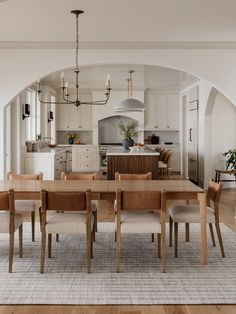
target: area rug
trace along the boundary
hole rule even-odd
[[[161,259],[157,257],[156,243],[151,243],[151,235],[122,235],[121,254],[121,273],[115,273],[115,258],[114,223],[100,223],[94,247],[93,274],[86,274],[86,242],[84,236],[60,236],[60,242],[53,241],[52,259],[46,258],[44,275],[39,273],[40,239],[40,234],[38,229],[35,243],[31,242],[30,223],[24,223],[24,258],[20,259],[18,255],[18,237],[16,233],[13,270],[12,274],[7,273],[8,265],[8,240],[6,236],[0,235],[0,304],[85,304],[89,305],[102,304],[229,304],[236,303],[236,234],[222,224],[222,232],[225,249],[226,258],[221,258],[219,247],[213,247],[208,233],[208,265],[203,267],[200,264],[200,233],[199,226],[191,225],[191,242],[184,242],[184,231],[180,227],[179,244],[179,258],[174,258],[173,248],[167,247],[167,273],[163,274],[161,268]]]

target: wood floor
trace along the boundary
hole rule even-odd
[[[56,306],[34,306],[30,305],[26,306],[8,306],[0,305],[0,314],[78,314],[89,314],[87,313],[96,314],[218,314],[236,314],[236,305],[203,305],[161,306],[162,305],[154,306],[155,305],[149,306],[64,306],[60,305]],[[234,219],[236,207],[236,189],[228,189],[223,191],[223,194],[221,198],[220,209],[220,213],[221,221],[227,225],[230,228],[236,232],[236,219]],[[98,217],[100,221],[111,221],[113,218],[112,204],[106,204],[107,208],[105,212]],[[100,204],[100,206],[104,206],[105,204]]]

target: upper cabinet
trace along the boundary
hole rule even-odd
[[[179,129],[179,96],[177,92],[169,92],[147,91],[145,94],[145,102],[146,106],[145,115],[145,130],[175,131]]]
[[[92,129],[92,110],[91,105],[81,105],[77,108],[75,105],[65,104],[59,104],[58,107],[58,125],[57,129],[60,130],[82,130],[86,131]],[[90,102],[91,100],[91,95],[89,94],[80,94],[80,100],[83,102]]]

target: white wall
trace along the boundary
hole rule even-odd
[[[214,178],[215,173],[214,170],[217,169],[225,169],[225,158],[221,155],[230,149],[236,148],[236,110],[235,106],[225,98],[222,94],[218,93],[215,99],[214,105],[212,113],[212,121],[211,128],[212,126],[211,134],[212,132],[211,153],[211,161],[212,161],[209,175]],[[233,176],[229,176],[225,179],[233,179]],[[205,179],[210,179],[210,177],[209,177]]]
[[[192,74],[200,78],[204,78],[210,82],[235,104],[236,102],[236,91],[235,87],[236,77],[236,58],[234,49],[89,49],[81,49],[80,54],[80,65],[103,64],[142,64],[163,66],[184,71]],[[3,178],[4,145],[3,144],[4,137],[3,120],[3,107],[8,103],[22,90],[40,77],[55,71],[73,66],[74,56],[74,49],[0,49],[0,67],[1,71],[0,76],[0,165],[0,178]]]

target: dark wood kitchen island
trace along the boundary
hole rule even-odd
[[[148,148],[134,152],[129,151],[131,150],[126,150],[120,147],[115,147],[107,150],[107,176],[108,180],[115,180],[115,172],[123,173],[138,174],[143,174],[148,172],[152,172],[152,179],[157,181],[158,177],[158,169],[159,153],[156,152]]]

